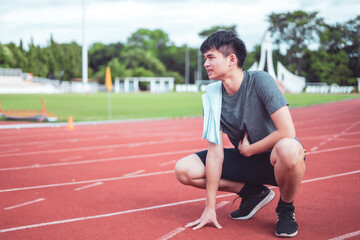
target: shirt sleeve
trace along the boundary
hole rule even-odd
[[[255,84],[255,89],[258,96],[268,113],[270,115],[282,107],[286,105],[289,105],[286,99],[280,90],[276,82],[271,76],[271,75],[265,72],[261,71],[256,73]]]

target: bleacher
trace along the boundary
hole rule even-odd
[[[71,83],[71,84],[67,81],[63,81],[51,79],[36,77],[31,74],[22,72],[22,69],[16,69],[0,68],[0,94],[43,94],[66,93],[95,93],[99,91],[98,83],[89,83],[85,86],[80,82]]]

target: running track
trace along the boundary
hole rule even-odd
[[[188,118],[91,125],[75,125],[74,131],[67,130],[65,126],[59,127],[8,129],[1,129],[0,146],[0,239],[184,239],[275,239],[274,232],[276,223],[275,210],[279,195],[278,189],[274,188],[276,195],[275,200],[248,221],[237,221],[229,219],[228,214],[238,207],[239,201],[231,206],[234,195],[222,192],[218,192],[218,220],[223,227],[222,231],[210,226],[195,231],[183,228],[185,224],[199,218],[204,206],[205,191],[181,185],[174,177],[173,171],[175,160],[206,147],[206,141],[201,141],[202,125],[202,118]],[[358,185],[360,180],[360,99],[357,99],[303,108],[291,109],[299,138],[308,150],[306,174],[295,203],[297,220],[300,226],[298,236],[294,239],[360,239],[360,189]],[[230,146],[229,141],[225,141],[226,146]]]

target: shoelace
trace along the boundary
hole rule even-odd
[[[236,197],[233,201],[231,205],[232,206],[235,202],[236,200],[240,198],[241,197]]]
[[[244,206],[245,207],[247,203],[246,204],[246,199],[244,196],[244,199],[243,197],[239,207],[240,209],[240,206]],[[231,205],[232,206],[235,202],[237,199],[242,198],[240,196],[238,197],[236,197],[233,201]]]
[[[295,221],[295,213],[293,211],[289,211],[285,209],[279,209],[276,213],[277,217],[277,221],[279,221],[280,217],[285,217],[292,221]]]

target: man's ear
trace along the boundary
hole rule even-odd
[[[237,59],[235,54],[230,54],[229,57],[229,66],[234,65],[235,64],[236,66],[237,62]]]

